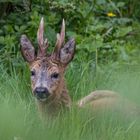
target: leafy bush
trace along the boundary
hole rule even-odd
[[[46,30],[45,35],[49,40],[50,46],[54,46],[56,38],[56,33],[60,31],[61,22],[63,18],[66,20],[66,37],[68,38],[72,36],[76,38],[77,46],[77,50],[75,58],[75,62],[85,62],[92,61],[92,64],[96,65],[99,63],[105,63],[118,61],[120,63],[137,63],[136,59],[132,59],[135,55],[138,50],[139,46],[137,42],[135,41],[138,36],[138,30],[140,29],[139,22],[130,15],[128,10],[131,5],[128,1],[116,1],[116,2],[104,0],[93,1],[89,0],[88,1],[80,0],[82,1],[74,0],[58,0],[54,1],[48,0],[41,1],[37,0],[18,1],[8,1],[0,2],[3,8],[3,14],[1,14],[0,27],[1,25],[0,34],[0,60],[8,69],[12,70],[13,66],[20,70],[23,68],[22,59],[20,53],[20,48],[19,41],[21,34],[27,34],[32,41],[35,46],[37,46],[36,34],[38,26],[41,16],[44,16],[46,23],[45,28]],[[10,5],[10,10],[5,8]],[[137,13],[136,11],[133,16],[136,17]],[[132,3],[136,6],[136,2],[133,1]]]

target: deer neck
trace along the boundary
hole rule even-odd
[[[67,87],[66,86],[65,81],[63,78],[60,83],[60,85],[54,94],[53,95],[55,96],[53,96],[45,102],[43,102],[37,101],[37,103],[38,109],[41,114],[41,116],[48,115],[57,115],[57,113],[59,113],[61,109],[67,108],[68,110],[71,106],[71,99],[68,93]]]

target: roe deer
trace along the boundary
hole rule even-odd
[[[62,106],[68,108],[71,106],[71,99],[68,93],[68,92],[64,78],[64,73],[66,69],[67,66],[73,58],[75,50],[75,41],[73,38],[69,40],[66,44],[64,44],[65,36],[65,23],[63,19],[61,30],[61,32],[57,34],[57,39],[54,50],[51,54],[47,53],[46,51],[48,47],[48,42],[47,37],[45,40],[44,37],[44,19],[42,18],[40,22],[40,23],[37,34],[38,46],[39,44],[38,49],[37,55],[35,54],[35,50],[32,44],[26,35],[22,35],[20,40],[21,46],[21,51],[24,58],[27,62],[28,62],[31,73],[31,80],[32,92],[33,94],[36,98],[37,104],[39,111],[43,114],[56,114]],[[87,104],[91,104],[96,107],[102,106],[102,107],[106,106],[106,104],[110,106],[113,103],[118,99],[118,95],[115,93],[111,91],[95,91],[90,94],[79,101],[78,100],[77,106],[82,107]],[[111,99],[110,102],[107,98]]]

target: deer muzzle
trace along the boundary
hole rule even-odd
[[[43,87],[36,87],[34,91],[34,93],[35,97],[39,100],[43,100],[47,99],[50,95],[50,94],[47,88]]]

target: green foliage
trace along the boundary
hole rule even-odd
[[[32,41],[35,47],[37,47],[36,33],[39,23],[41,16],[44,16],[46,25],[45,26],[45,37],[47,37],[49,41],[50,46],[54,46],[56,38],[56,33],[60,31],[61,24],[63,17],[66,21],[66,38],[73,37],[76,39],[77,49],[75,58],[74,62],[86,62],[92,61],[92,64],[96,65],[99,63],[103,63],[114,62],[118,61],[120,63],[137,63],[134,57],[136,52],[139,50],[139,43],[134,40],[139,37],[138,32],[140,28],[138,20],[135,19],[136,16],[129,16],[129,9],[131,5],[127,0],[122,2],[122,1],[101,0],[95,1],[87,0],[89,1],[67,0],[59,0],[55,1],[47,0],[41,1],[37,0],[17,1],[4,1],[0,2],[2,4],[3,8],[7,8],[7,3],[11,6],[11,10],[5,9],[1,16],[0,25],[0,60],[5,66],[11,69],[16,66],[20,70],[23,68],[21,64],[22,60],[20,53],[20,46],[19,42],[21,34],[27,34]],[[136,6],[136,0],[132,2],[133,6]],[[137,11],[133,14],[136,15]]]

